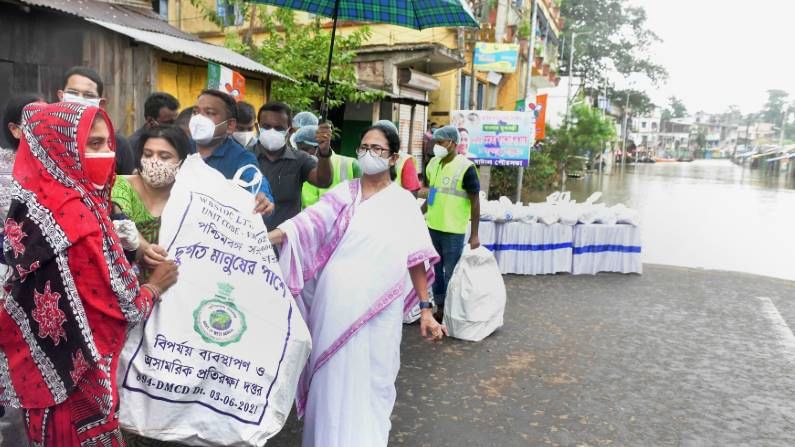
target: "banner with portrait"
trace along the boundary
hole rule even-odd
[[[527,166],[531,149],[535,142],[535,124],[532,114],[521,112],[497,111],[454,111],[451,115],[451,124],[458,128],[460,135],[460,142],[458,148],[458,152],[465,155],[479,165],[506,166]]]

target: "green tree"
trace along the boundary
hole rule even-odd
[[[683,118],[687,116],[687,110],[682,100],[675,96],[672,96],[668,99],[669,103],[669,107],[671,112],[672,118]]]
[[[601,78],[611,65],[621,73],[641,72],[653,81],[661,81],[667,77],[667,72],[662,66],[653,62],[651,55],[651,44],[661,41],[656,34],[647,28],[646,13],[643,8],[631,6],[629,0],[568,0],[562,3],[562,14],[566,19],[562,39],[568,47],[573,32],[582,37],[575,39],[575,59],[573,75],[582,78],[587,91],[598,86]],[[564,73],[568,70],[568,66],[560,67]],[[644,93],[638,95],[646,98],[646,102],[650,102]]]
[[[292,78],[297,82],[273,80],[271,98],[287,103],[296,110],[317,110],[323,97],[330,40],[330,31],[322,27],[321,17],[317,17],[308,23],[297,23],[295,11],[289,9],[253,5],[240,0],[235,0],[243,12],[246,24],[243,28],[227,34],[226,46]],[[356,52],[371,35],[369,28],[365,27],[344,35],[337,34],[332,62],[329,108],[337,107],[346,102],[370,102],[380,99],[382,95],[360,89],[357,84],[354,60]],[[206,17],[221,26],[222,22],[215,12],[200,0],[190,0],[193,4],[203,10]],[[261,41],[255,42],[253,35],[255,28],[260,33]]]
[[[589,152],[592,154],[601,152],[607,142],[614,140],[616,136],[614,127],[611,121],[602,116],[599,110],[586,104],[576,104],[572,109],[571,123],[566,123],[558,129],[552,129],[545,141],[544,151],[555,166],[555,174],[558,181],[562,178],[564,172],[573,170],[582,169],[583,161],[581,157]]]
[[[706,132],[703,128],[698,130],[698,132],[695,139],[696,145],[698,150],[704,150],[706,147],[707,141],[706,136]]]
[[[777,89],[772,89],[767,91],[768,97],[767,101],[763,107],[761,113],[763,121],[779,126],[782,120],[784,111],[787,106],[787,99],[789,95],[786,91]]]
[[[675,96],[668,97],[668,105],[662,112],[661,118],[663,122],[667,122],[674,118],[682,118],[687,116],[687,110],[682,100]]]
[[[626,109],[627,103],[627,93],[629,93],[629,101],[628,105],[633,114],[646,114],[652,111],[655,107],[646,93],[638,90],[630,89],[626,90],[611,90],[608,94],[611,103],[619,105],[622,109]]]

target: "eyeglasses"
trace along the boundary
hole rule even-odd
[[[362,156],[368,151],[373,155],[377,157],[380,157],[384,151],[388,151],[390,150],[379,145],[369,145],[363,144],[358,147],[356,151],[357,155]]]

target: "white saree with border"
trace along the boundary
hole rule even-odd
[[[323,196],[319,202],[280,226],[286,237],[281,249],[280,263],[290,288],[309,327],[314,347],[299,384],[296,401],[299,417],[304,415],[303,447],[374,447],[387,445],[390,426],[390,417],[396,397],[395,382],[399,369],[403,314],[411,310],[418,299],[409,275],[409,268],[424,263],[428,280],[433,281],[433,266],[438,260],[422,215],[414,197],[394,183],[362,202],[360,181],[354,180],[339,185]]]

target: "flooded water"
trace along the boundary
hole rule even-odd
[[[644,262],[745,272],[795,280],[795,179],[791,176],[766,176],[759,171],[734,165],[729,160],[705,160],[688,163],[664,163],[627,166],[623,172],[615,169],[611,175],[591,175],[583,179],[569,179],[566,188],[572,192],[572,198],[582,201],[595,191],[603,191],[602,202],[609,204],[623,203],[640,211],[642,218]]]

